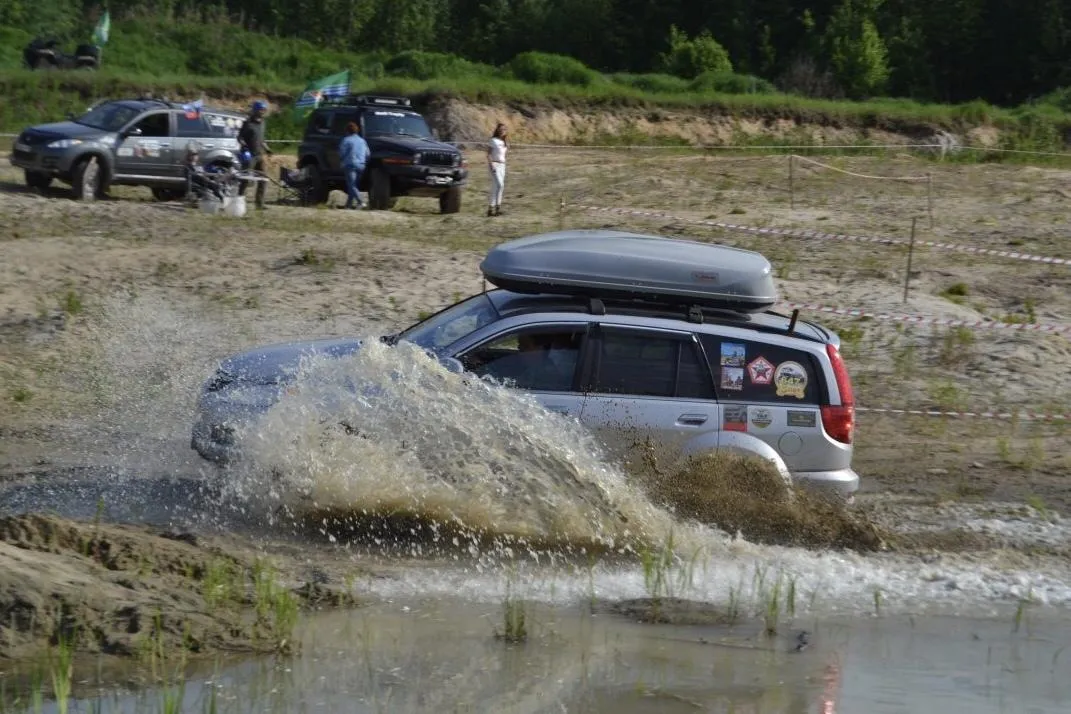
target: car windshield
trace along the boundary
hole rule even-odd
[[[431,132],[424,118],[420,115],[388,110],[373,110],[365,113],[364,118],[364,131],[366,135],[405,135],[420,138],[431,138]]]
[[[413,343],[425,349],[438,353],[446,347],[480,328],[497,320],[500,316],[489,298],[483,294],[477,294],[409,328],[400,334],[397,339]]]
[[[93,108],[79,118],[75,119],[77,123],[110,132],[115,132],[120,130],[139,115],[140,110],[120,102],[109,102]]]

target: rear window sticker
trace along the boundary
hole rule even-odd
[[[774,374],[774,381],[777,397],[792,396],[798,399],[804,399],[808,378],[806,371],[800,363],[792,361],[786,361],[778,365]]]
[[[747,365],[748,375],[752,384],[759,385],[770,385],[773,379],[774,365],[762,356],[759,356]]]
[[[745,345],[741,343],[722,342],[720,350],[721,352],[721,358],[720,362],[721,366],[738,367],[743,367],[745,363]]]
[[[721,389],[739,391],[743,390],[744,369],[739,367],[721,367]]]
[[[751,425],[759,429],[764,429],[770,426],[773,421],[772,411],[768,408],[762,407],[748,407],[748,414]]]
[[[747,431],[748,407],[745,405],[727,404],[723,406],[723,429],[726,431],[736,431],[743,432]]]
[[[811,428],[816,427],[817,421],[816,412],[810,411],[787,410],[787,425],[790,427],[796,427]]]

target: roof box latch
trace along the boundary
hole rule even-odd
[[[606,314],[606,309],[602,300],[596,297],[590,298],[589,309],[590,313],[594,315],[602,316]]]
[[[687,317],[688,321],[694,323],[703,324],[704,318],[702,310],[699,306],[693,305],[688,308]]]

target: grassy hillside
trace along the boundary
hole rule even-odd
[[[1061,150],[1071,129],[1071,117],[1060,104],[1062,97],[1012,109],[997,108],[980,101],[959,105],[922,104],[908,100],[878,99],[862,102],[820,100],[778,93],[764,80],[736,74],[702,75],[691,81],[667,75],[600,74],[567,57],[526,52],[500,67],[471,62],[452,55],[411,51],[392,56],[381,53],[359,54],[318,48],[307,41],[258,35],[229,24],[134,22],[115,22],[100,72],[32,72],[20,68],[22,47],[31,38],[24,32],[0,26],[0,92],[7,100],[0,104],[0,131],[15,131],[31,123],[56,120],[98,98],[150,93],[178,99],[199,98],[242,100],[261,95],[285,109],[308,80],[349,68],[354,72],[353,90],[390,92],[423,97],[445,94],[482,102],[599,106],[603,107],[634,106],[693,108],[755,118],[789,118],[816,124],[880,128],[920,134],[940,127],[956,131],[989,124],[1002,129],[1002,148]],[[294,137],[299,130],[282,111],[270,125],[275,138]]]

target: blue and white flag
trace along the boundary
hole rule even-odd
[[[295,119],[303,119],[322,102],[324,98],[346,96],[349,92],[351,80],[351,70],[345,71],[324,77],[310,82],[295,102],[294,109]]]

